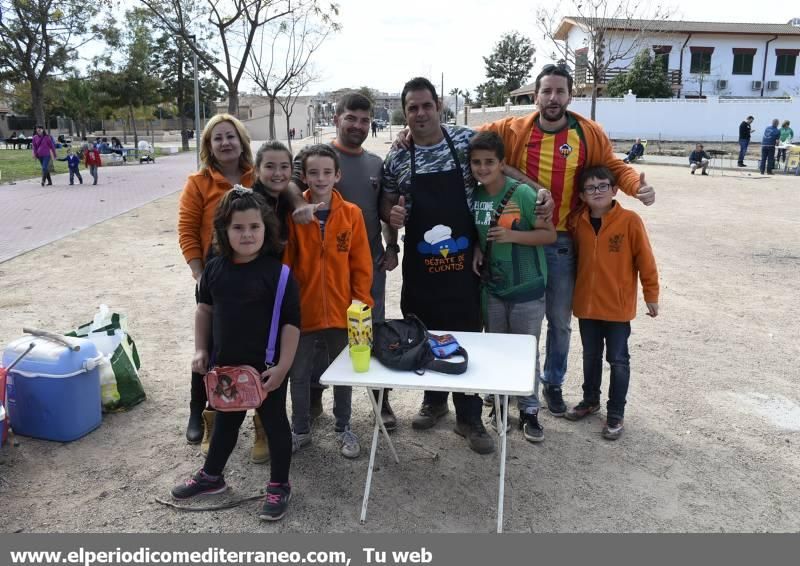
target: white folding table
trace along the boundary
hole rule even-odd
[[[332,363],[320,379],[322,384],[361,387],[380,390],[377,401],[368,390],[367,395],[372,404],[375,419],[368,470],[361,512],[361,523],[365,522],[379,432],[382,432],[396,462],[400,463],[397,453],[379,415],[385,389],[416,389],[483,394],[495,394],[495,409],[499,412],[502,403],[503,424],[497,428],[501,444],[498,503],[497,532],[502,532],[504,487],[506,452],[506,432],[508,416],[508,397],[512,395],[529,395],[533,393],[535,365],[536,342],[533,336],[523,335],[446,331],[430,331],[435,334],[451,333],[469,354],[468,370],[462,375],[450,375],[429,371],[419,375],[411,371],[399,371],[386,368],[373,357],[368,372],[358,374],[353,370],[347,347]]]

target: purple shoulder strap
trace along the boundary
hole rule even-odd
[[[269,366],[273,365],[275,353],[275,345],[279,328],[281,307],[286,285],[290,270],[287,265],[282,265],[280,277],[273,308],[273,309],[267,347],[266,354],[265,363]]]

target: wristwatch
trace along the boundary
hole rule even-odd
[[[385,247],[386,251],[392,251],[397,254],[399,254],[400,250],[400,246],[398,244],[394,243],[395,244],[387,244]]]

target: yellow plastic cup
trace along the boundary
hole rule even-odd
[[[359,345],[354,345],[349,348],[350,355],[354,371],[360,373],[369,371],[370,358],[371,356],[371,348],[367,345],[357,344]]]

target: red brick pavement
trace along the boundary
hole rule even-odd
[[[108,219],[119,215],[182,189],[188,174],[195,170],[195,152],[190,152],[160,159],[153,164],[100,167],[98,186],[91,186],[92,179],[87,170],[82,172],[84,185],[68,186],[68,173],[53,175],[53,186],[42,187],[38,179],[18,182],[14,185],[0,185],[0,263]]]

